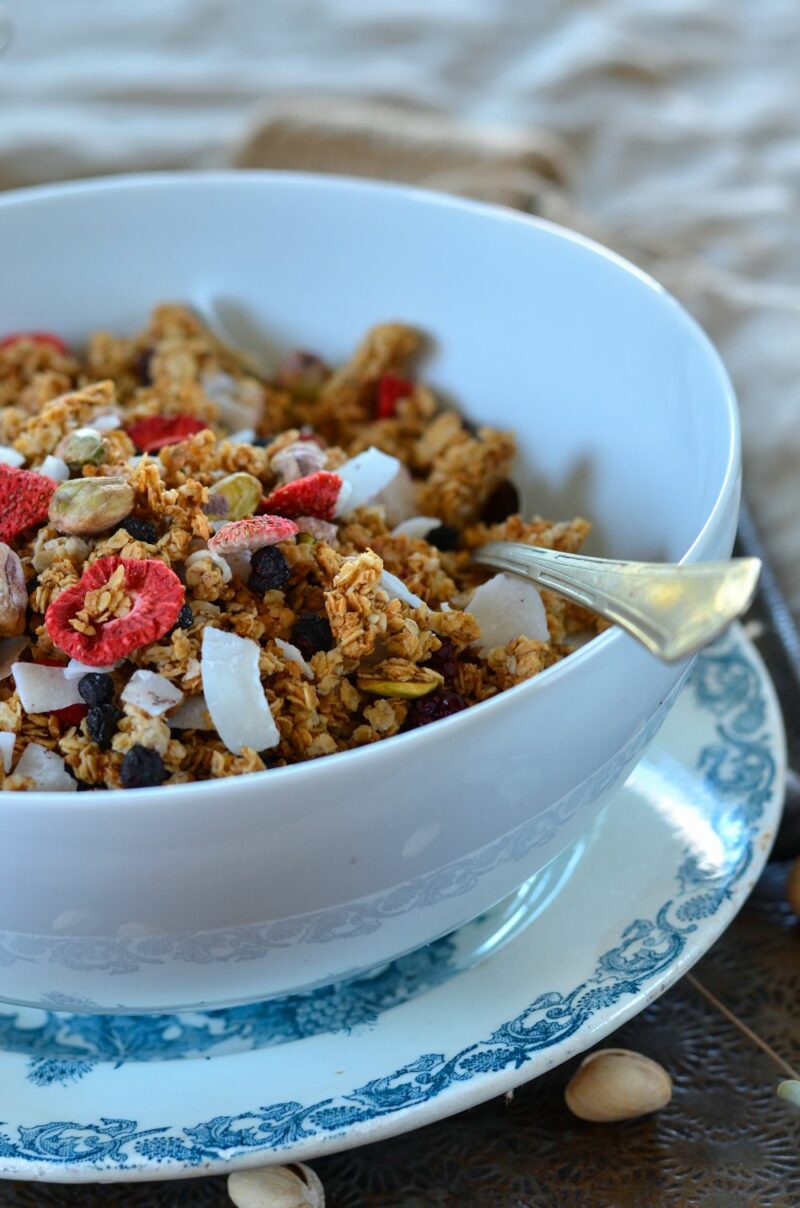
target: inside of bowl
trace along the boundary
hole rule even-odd
[[[368,326],[396,318],[424,328],[432,337],[425,375],[476,421],[515,429],[520,451],[518,474],[526,512],[563,518],[582,512],[597,526],[590,551],[614,556],[679,559],[694,541],[714,505],[730,463],[735,440],[727,380],[708,344],[673,301],[643,277],[580,242],[514,216],[410,191],[287,174],[151,177],[7,198],[0,204],[0,227],[5,263],[0,288],[0,328],[53,329],[78,343],[90,329],[135,330],[158,300],[186,300],[235,318],[248,343],[258,342],[268,358],[281,348],[303,346],[335,361],[343,359]],[[47,271],[30,271],[40,261]]]

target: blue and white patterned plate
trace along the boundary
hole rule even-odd
[[[533,894],[532,924],[466,971],[458,954],[475,946],[462,932],[391,965],[370,979],[300,997],[232,1010],[159,1017],[99,1017],[3,1007],[0,1013],[0,1175],[61,1182],[164,1178],[302,1158],[371,1141],[429,1123],[521,1084],[600,1040],[668,987],[698,959],[740,908],[764,864],[780,816],[786,755],[779,711],[763,665],[738,628],[698,658],[685,689],[649,752],[583,844],[582,857],[565,858],[544,894]]]

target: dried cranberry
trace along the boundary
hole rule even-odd
[[[446,681],[451,682],[455,680],[457,673],[456,649],[451,639],[445,637],[441,639],[441,647],[431,654],[425,664],[427,666],[443,675]]]
[[[150,386],[153,380],[152,375],[152,363],[154,352],[152,348],[146,348],[136,359],[134,368],[137,379],[142,386]]]
[[[381,419],[391,418],[395,415],[398,401],[411,395],[413,391],[413,384],[407,380],[392,374],[384,374],[377,383],[376,418]]]
[[[459,693],[449,688],[443,688],[427,696],[413,701],[409,708],[403,728],[405,732],[442,719],[463,710],[467,707],[466,703]]]

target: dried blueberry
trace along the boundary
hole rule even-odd
[[[187,629],[193,624],[194,618],[193,610],[188,603],[184,603],[178,615],[175,628],[180,628]]]
[[[500,482],[490,494],[483,507],[481,514],[481,519],[488,524],[500,523],[520,511],[520,499],[518,490],[510,480],[506,479]]]
[[[275,437],[273,436],[258,436],[250,443],[255,447],[266,448],[274,441]]]
[[[26,589],[28,596],[32,595],[34,591],[38,588],[39,584],[39,580],[38,576],[34,576],[26,582]]]
[[[291,576],[291,569],[287,560],[279,548],[275,545],[262,547],[253,554],[248,584],[250,590],[260,594],[270,590],[282,588],[288,581]]]
[[[156,528],[152,523],[133,516],[129,516],[120,524],[119,528],[124,528],[133,539],[148,544],[155,544],[158,540],[158,536]]]
[[[124,756],[120,770],[121,783],[124,788],[149,787],[162,784],[168,774],[161,755],[155,750],[136,744]]]
[[[330,650],[333,644],[333,636],[330,624],[327,617],[311,612],[307,612],[300,615],[291,632],[291,641],[301,652],[304,658],[308,659],[318,652]]]
[[[431,529],[426,538],[427,542],[435,548],[443,552],[448,552],[456,550],[458,543],[459,534],[457,529],[452,526],[443,524]]]
[[[466,708],[466,703],[459,693],[451,689],[443,688],[425,697],[415,700],[409,707],[403,727],[404,731],[411,730],[445,718]]]
[[[108,705],[112,702],[114,695],[114,684],[110,675],[97,672],[90,672],[81,677],[78,682],[78,690],[85,703],[91,707]]]
[[[86,727],[88,735],[101,749],[108,749],[123,713],[116,706],[108,704],[90,707],[86,716]]]

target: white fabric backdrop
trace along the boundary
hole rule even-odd
[[[800,11],[795,0],[538,0],[147,0],[5,0],[14,33],[0,60],[0,187],[137,168],[222,164],[261,98],[308,91],[403,101],[479,120],[545,127],[560,135],[570,153],[572,195],[610,242],[651,268],[692,308],[722,349],[738,390],[744,414],[748,492],[796,612],[800,613],[800,123]]]

